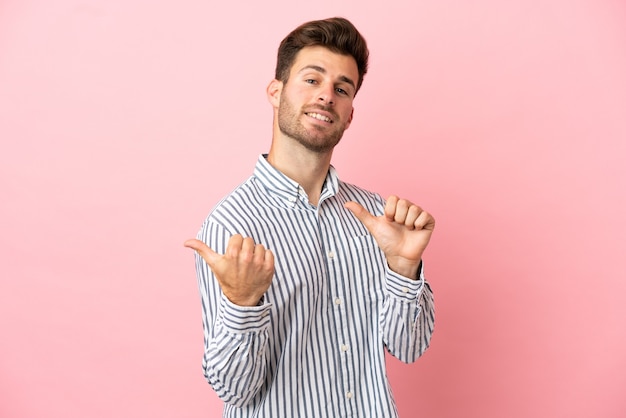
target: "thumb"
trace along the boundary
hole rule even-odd
[[[344,207],[351,211],[364,225],[371,233],[375,225],[376,221],[376,217],[367,211],[362,205],[358,203],[353,201],[349,201],[344,204]]]
[[[219,254],[214,251],[203,242],[197,239],[190,239],[184,242],[184,247],[190,248],[198,252],[207,263],[207,264],[211,265],[219,259]]]

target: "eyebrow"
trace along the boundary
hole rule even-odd
[[[326,74],[326,69],[320,66],[316,65],[308,65],[304,67],[298,72],[300,73],[308,69],[311,69],[315,71],[319,72],[323,74]],[[342,81],[349,84],[356,90],[356,86],[353,80],[348,77],[344,75],[342,75],[338,78]]]

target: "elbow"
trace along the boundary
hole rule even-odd
[[[219,398],[225,403],[237,408],[243,408],[251,405],[259,393],[263,382],[262,379],[255,379],[248,373],[234,377],[229,377],[221,376],[213,370],[205,368],[205,377]]]

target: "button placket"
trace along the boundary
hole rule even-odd
[[[322,246],[326,259],[326,263],[330,288],[330,302],[334,305],[332,311],[336,333],[335,349],[339,358],[339,369],[337,389],[343,389],[344,400],[347,411],[353,411],[354,405],[351,401],[354,396],[355,374],[353,359],[350,353],[351,330],[350,317],[350,284],[346,282],[346,278],[350,276],[349,267],[343,259],[345,247],[346,235],[341,227],[335,224],[324,215],[333,211],[323,211],[324,204],[318,205],[317,214],[322,240]],[[338,392],[339,397],[341,392]]]

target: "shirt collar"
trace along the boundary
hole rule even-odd
[[[254,176],[259,180],[266,190],[280,199],[286,202],[292,206],[296,206],[300,202],[308,204],[308,197],[302,187],[295,181],[291,179],[275,168],[267,161],[267,154],[261,154],[257,161],[254,172]],[[339,180],[335,168],[331,165],[325,180],[320,197],[320,203],[325,199],[333,196],[337,193]]]

